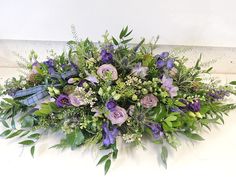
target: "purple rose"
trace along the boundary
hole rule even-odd
[[[102,79],[107,79],[107,74],[110,73],[111,75],[111,79],[113,80],[117,80],[118,78],[118,74],[116,69],[113,65],[109,64],[104,64],[102,65],[98,68],[97,73]]]
[[[108,123],[104,123],[102,126],[103,133],[102,131],[103,137],[103,145],[107,147],[110,145],[115,143],[116,139],[117,135],[118,137],[118,132],[119,132],[117,128],[115,127],[113,127],[110,129],[109,130]]]
[[[114,110],[114,109],[117,105],[116,101],[112,99],[110,100],[106,103],[106,108],[111,111]]]
[[[71,94],[67,97],[69,97],[69,100],[71,104],[72,105],[76,107],[78,107],[82,105],[84,105],[84,103],[82,99],[75,96],[76,95]]]
[[[69,97],[67,95],[61,94],[60,94],[58,98],[56,100],[56,105],[59,107],[63,107],[72,105],[70,103]]]
[[[112,124],[117,124],[121,125],[122,124],[127,120],[128,116],[126,110],[124,108],[117,106],[113,109],[112,109],[106,117],[110,120]]]
[[[144,108],[151,108],[157,106],[158,101],[157,97],[152,94],[149,94],[145,96],[141,99],[141,103]]]
[[[106,50],[104,49],[102,49],[101,53],[100,56],[101,54],[102,63],[111,63],[113,58],[113,55]]]

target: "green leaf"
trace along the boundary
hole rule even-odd
[[[167,148],[164,146],[162,146],[161,153],[161,159],[165,166],[165,168],[167,168],[167,164],[168,152]]]
[[[9,128],[9,127],[8,123],[4,120],[1,120],[2,123],[4,127]]]
[[[34,124],[34,117],[30,116],[25,116],[27,117],[23,117],[19,120],[21,121],[21,126],[24,128],[32,127]]]
[[[11,130],[9,129],[7,130],[6,130],[0,134],[1,137],[4,137],[10,134],[11,132]]]
[[[76,130],[71,133],[66,135],[66,138],[62,140],[61,144],[63,144],[67,146],[71,146],[71,149],[74,149],[83,143],[85,138],[84,137],[83,132],[82,134],[81,130]]]
[[[19,135],[24,131],[22,130],[17,130],[17,131],[13,133],[8,136],[7,135],[7,139],[15,137]]]
[[[37,133],[33,134],[31,134],[31,135],[27,137],[31,139],[36,139],[36,140],[40,138],[41,134]]]
[[[164,120],[167,121],[172,121],[170,122],[177,120],[177,117],[175,116],[169,116]]]
[[[124,40],[120,43],[125,44],[126,44],[132,40],[134,38],[129,38],[131,39]]]
[[[26,132],[20,135],[19,137],[23,137],[30,133],[30,131],[26,131]]]
[[[71,40],[67,42],[67,45],[77,45],[77,43],[78,42],[74,41]]]
[[[128,37],[132,32],[134,30],[132,30],[128,32],[124,37]]]
[[[154,120],[155,121],[159,122],[161,120],[166,116],[167,111],[164,104],[160,103],[159,105],[150,111],[150,115],[151,113],[150,118],[151,116]]]
[[[115,45],[118,45],[119,44],[117,40],[113,37],[112,36],[112,40]]]
[[[236,81],[232,81],[228,84],[235,85],[236,85]]]
[[[199,141],[203,141],[204,140],[200,135],[193,133],[188,132],[184,132],[184,133],[188,138]]]
[[[173,103],[177,106],[183,107],[186,106],[186,105],[178,100],[177,100]]]
[[[125,27],[125,29],[124,27],[120,33],[119,38],[121,39],[126,35],[128,30],[128,26]]]
[[[31,145],[35,143],[34,141],[30,140],[24,140],[26,141],[19,142],[19,144],[26,145]]]
[[[3,100],[13,105],[14,103],[15,105],[15,101],[13,99],[7,98],[3,98]]]
[[[97,164],[98,165],[107,160],[111,154],[110,152],[109,154],[105,155],[102,157],[101,158]]]
[[[111,164],[111,160],[109,158],[105,163],[105,169],[104,167],[105,171],[105,175],[106,175],[110,168]]]
[[[34,157],[35,147],[36,146],[32,146],[30,150],[31,152],[31,156]]]

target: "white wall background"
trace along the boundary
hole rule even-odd
[[[235,12],[236,0],[19,0],[0,0],[0,39],[13,39],[36,40],[58,40],[62,41],[71,39],[71,34],[70,27],[73,23],[76,26],[80,36],[84,38],[88,36],[95,41],[99,40],[107,28],[112,34],[117,34],[123,26],[128,25],[135,30],[133,34],[136,43],[142,36],[149,38],[158,34],[161,36],[160,43],[165,44],[172,44],[213,46],[236,47],[236,14]]]

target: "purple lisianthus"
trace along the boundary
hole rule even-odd
[[[194,101],[189,103],[188,106],[189,110],[195,112],[199,112],[200,110],[200,100],[194,100]]]
[[[116,139],[116,136],[117,138],[119,132],[116,126],[115,128],[114,126],[110,129],[109,130],[108,123],[104,123],[102,126],[103,133],[102,131],[103,137],[103,145],[107,147],[110,145],[115,143]]]
[[[158,101],[157,97],[152,94],[149,94],[145,96],[140,100],[142,101],[140,101],[142,106],[146,108],[150,108],[158,106],[157,105]]]
[[[166,63],[166,68],[168,69],[172,69],[174,66],[174,60],[172,59],[168,59]]]
[[[103,63],[111,63],[113,59],[113,55],[111,53],[104,49],[102,49],[101,54],[100,52],[101,58]]]
[[[146,74],[147,76],[148,67],[143,67],[141,63],[140,61],[139,64],[138,62],[132,70],[132,74],[135,74],[133,75],[138,76],[142,78],[145,78]]]
[[[165,66],[165,61],[161,59],[158,59],[156,62],[156,67],[159,69]]]
[[[60,107],[70,106],[71,104],[68,96],[63,94],[60,94],[58,98],[56,100],[56,104],[59,108]]]
[[[110,120],[112,124],[117,124],[121,125],[122,124],[127,120],[128,116],[126,110],[124,108],[117,106],[113,109],[112,109],[106,117]]]
[[[111,111],[114,110],[117,105],[116,101],[112,99],[110,100],[106,103],[106,108]]]
[[[113,80],[117,80],[118,78],[118,74],[116,69],[113,65],[109,64],[104,64],[102,65],[98,68],[97,73],[102,79],[107,79],[107,74],[110,73],[111,73],[111,79]]]
[[[169,94],[172,99],[174,96],[177,96],[178,87],[173,86],[173,79],[171,78],[169,78],[164,75],[163,74],[162,81],[162,87],[166,89],[166,90]]]
[[[159,139],[164,136],[164,133],[162,128],[160,124],[156,123],[154,123],[156,124],[152,123],[148,125],[151,129],[153,134],[153,137],[158,140]]]

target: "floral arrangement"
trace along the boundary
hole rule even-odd
[[[0,136],[7,138],[18,137],[22,139],[19,144],[30,147],[31,154],[34,155],[35,145],[44,133],[63,132],[64,135],[59,143],[52,147],[57,148],[68,148],[74,149],[84,145],[95,145],[108,153],[99,160],[98,164],[105,163],[105,174],[109,170],[112,160],[117,158],[118,152],[116,140],[119,135],[125,144],[142,145],[142,139],[146,137],[161,147],[160,155],[165,167],[168,155],[167,144],[176,149],[179,144],[178,136],[182,134],[193,140],[204,140],[198,133],[205,127],[210,129],[209,124],[218,124],[224,122],[223,117],[230,110],[236,108],[235,104],[226,103],[224,98],[236,93],[234,89],[235,80],[224,86],[220,85],[216,79],[202,79],[211,72],[212,67],[205,69],[201,62],[201,57],[192,68],[185,65],[187,58],[175,56],[174,53],[164,52],[156,55],[155,50],[157,48],[156,41],[145,45],[143,40],[137,45],[128,44],[133,39],[129,37],[132,31],[125,27],[120,33],[118,38],[111,37],[107,32],[104,36],[104,41],[96,45],[88,39],[71,41],[67,43],[69,47],[68,51],[58,55],[52,52],[46,61],[40,62],[36,53],[32,51],[29,58],[20,65],[28,70],[27,75],[7,80],[1,90],[2,100],[0,104],[0,120],[6,129]]]

